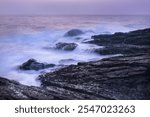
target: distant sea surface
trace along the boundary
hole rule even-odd
[[[100,32],[106,32],[125,31],[131,30],[148,27],[150,26],[150,16],[0,16],[0,34],[10,34],[28,32],[38,31],[49,30],[55,30],[66,29],[77,28],[87,28],[91,30],[96,30]]]
[[[63,65],[77,64],[79,62],[83,62],[95,60],[99,60],[110,56],[105,56],[99,55],[93,52],[94,49],[99,47],[95,45],[87,44],[83,43],[84,41],[88,41],[92,35],[101,34],[111,34],[117,32],[126,32],[146,28],[150,28],[150,16],[0,16],[0,72],[0,76],[8,78],[12,80],[15,80],[23,84],[30,85],[39,86],[40,84],[36,79],[38,75],[46,72],[55,70],[59,68],[58,66]],[[22,71],[18,69],[18,66],[25,62],[32,58],[33,58],[40,62],[54,63],[57,66],[54,68],[48,69],[37,71],[39,72],[33,71]],[[61,50],[55,50],[55,44],[59,42],[75,43],[79,45],[75,50],[70,52]],[[64,34],[71,29],[79,29],[86,33],[75,37],[64,37]],[[65,61],[64,63],[61,61]]]

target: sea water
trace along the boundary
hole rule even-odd
[[[0,76],[13,80],[15,80],[23,84],[33,86],[40,86],[40,83],[37,79],[38,76],[47,72],[51,72],[60,68],[67,65],[76,64],[79,62],[85,62],[99,60],[105,58],[112,56],[105,56],[94,53],[93,50],[100,47],[99,46],[85,43],[84,42],[91,40],[91,35],[104,34],[111,34],[117,32],[126,32],[134,30],[146,28],[150,27],[150,16],[0,16]],[[32,70],[28,71],[18,70],[18,66],[22,64],[31,58],[35,59],[39,62],[44,63],[49,63],[56,64],[56,67],[42,70],[38,71],[34,71]],[[55,45],[60,42],[73,43],[79,44],[75,50],[69,51],[59,50],[55,49]],[[84,34],[78,36],[72,37],[64,37],[65,33],[72,29],[78,29],[83,30]]]

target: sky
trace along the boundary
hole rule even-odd
[[[107,14],[111,15],[115,14],[119,14],[119,15],[123,14],[128,15],[133,14],[131,15],[144,14],[150,14],[150,0],[0,0],[0,14],[43,14],[78,14],[76,15],[85,14],[103,15]]]

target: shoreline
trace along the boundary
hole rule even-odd
[[[90,100],[97,99],[126,99],[124,100],[131,99],[150,99],[150,39],[150,29],[142,29],[144,30],[139,30],[126,33],[117,33],[109,35],[98,35],[91,37],[95,40],[87,43],[92,43],[96,44],[100,46],[105,46],[105,48],[96,50],[97,53],[107,55],[119,54],[123,54],[125,56],[114,57],[100,60],[100,61],[87,62],[83,63],[78,63],[78,65],[71,65],[54,72],[39,76],[39,79],[43,85],[40,87],[26,86],[16,82],[17,81],[11,81],[0,77],[0,93],[1,91],[0,99],[60,99],[92,99]]]

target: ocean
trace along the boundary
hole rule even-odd
[[[79,62],[83,62],[99,60],[104,58],[111,57],[109,56],[105,56],[94,53],[93,50],[96,48],[100,48],[99,46],[83,43],[90,40],[92,35],[103,34],[112,34],[116,32],[126,32],[139,29],[148,28],[150,27],[150,16],[0,16],[0,72],[0,76],[3,77],[20,82],[20,83],[31,86],[40,86],[40,82],[37,79],[39,74],[43,74],[50,71],[54,71],[66,65],[76,64]],[[51,63],[56,64],[56,67],[42,70],[38,71],[34,71],[32,70],[28,71],[18,70],[18,66],[22,64],[31,58],[35,59],[39,62],[46,63]],[[78,44],[77,48],[73,51],[69,51],[59,50],[55,49],[55,45],[60,42],[73,43]],[[71,37],[64,37],[65,33],[72,29],[77,29],[81,30],[85,33],[79,36]],[[117,56],[116,54],[112,56]]]

